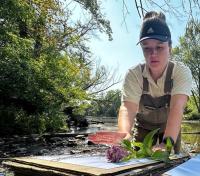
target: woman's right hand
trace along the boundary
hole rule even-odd
[[[124,138],[124,139],[131,140],[132,139],[132,135],[129,133],[127,133],[125,137]]]

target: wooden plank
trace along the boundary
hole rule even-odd
[[[153,161],[147,164],[145,163],[126,166],[110,169],[104,169],[79,165],[66,163],[51,161],[39,159],[27,158],[17,158],[10,160],[17,163],[20,163],[26,165],[30,165],[42,168],[49,169],[50,169],[67,173],[79,174],[96,175],[94,176],[106,175],[110,175],[114,173],[117,173],[131,169],[144,166],[146,165],[150,165],[154,163],[158,163],[157,161]],[[3,163],[7,165],[9,164],[5,163]]]
[[[154,161],[151,162],[147,164],[148,163],[143,163],[126,166],[114,168],[112,169],[104,169],[92,167],[73,164],[51,161],[25,157],[23,158],[14,158],[9,161],[6,161],[2,164],[4,164],[11,167],[15,170],[19,169],[20,166],[21,170],[23,168],[30,171],[30,170],[34,171],[35,168],[38,171],[40,168],[42,172],[46,170],[50,170],[56,172],[57,172],[61,175],[65,176],[66,174],[77,175],[91,175],[95,176],[126,175],[145,175],[145,173],[149,173],[161,169],[173,167],[173,166],[176,161],[176,165],[183,162],[188,159],[188,156],[183,156],[185,157],[173,158],[172,159],[170,164],[166,164],[162,162]]]
[[[30,165],[18,163],[10,161],[6,161],[7,165],[14,170],[16,175],[18,174],[21,175],[30,175],[30,176],[34,175],[41,176],[39,175],[46,176],[53,176],[57,175],[62,176],[76,176],[71,174],[66,173],[53,170],[49,169],[45,169],[43,168]]]

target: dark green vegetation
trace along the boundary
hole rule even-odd
[[[104,93],[102,93],[95,97],[97,98],[92,100],[91,104],[94,105],[88,109],[87,114],[93,116],[102,116],[113,117],[117,117],[119,108],[121,104],[121,91],[119,90],[111,90]]]
[[[110,73],[104,67],[97,64],[92,60],[92,55],[86,44],[90,37],[91,33],[98,30],[107,34],[109,39],[112,39],[111,35],[112,33],[109,22],[102,15],[98,5],[92,1],[73,1],[88,13],[88,18],[83,22],[77,20],[72,23],[72,12],[68,7],[68,3],[63,4],[58,0],[31,0],[2,0],[0,8],[0,105],[0,134],[16,133],[40,133],[67,130],[66,122],[67,115],[63,111],[70,106],[74,114],[84,114],[85,109],[89,107],[89,100],[93,99],[96,92],[101,92],[100,83],[105,89],[113,84],[114,79]]]
[[[192,20],[188,22],[186,30],[184,36],[180,37],[179,42],[180,44],[173,49],[173,59],[180,61],[181,61],[190,68],[193,78],[193,83],[192,96],[191,96],[185,111],[186,117],[185,115],[185,119],[191,120],[195,120],[200,119],[200,24],[198,20]]]

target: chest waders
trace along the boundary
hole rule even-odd
[[[169,112],[170,102],[171,96],[171,92],[173,85],[173,81],[171,78],[173,70],[174,64],[175,63],[169,62],[168,68],[167,69],[165,82],[164,87],[164,95],[159,97],[152,97],[149,93],[149,83],[147,79],[148,78],[143,77],[143,92],[140,101],[139,107],[139,111],[136,116],[136,131],[135,137],[136,141],[142,142],[147,133],[155,129],[160,128],[159,132],[155,136],[154,141],[154,145],[156,144],[157,140],[162,141],[167,121]],[[181,140],[180,132],[177,139],[177,140],[174,146],[174,151],[176,154],[180,152]],[[144,69],[144,63],[142,66],[142,72]]]

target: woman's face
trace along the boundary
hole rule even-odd
[[[145,58],[147,66],[149,67],[150,71],[154,73],[154,72],[158,72],[162,73],[165,69],[167,64],[168,64],[170,56],[171,51],[171,47],[169,46],[168,42],[163,42],[158,40],[152,39],[147,39],[141,42],[141,46],[143,51],[143,54]]]

